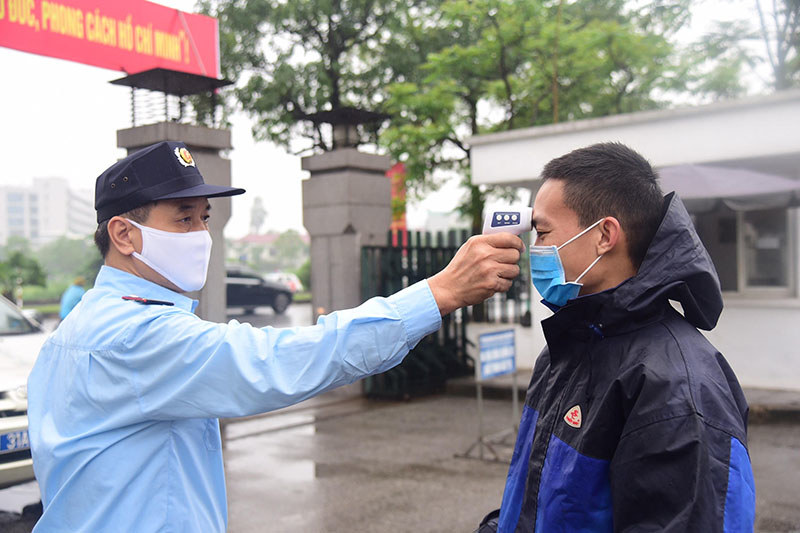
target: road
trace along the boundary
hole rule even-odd
[[[332,532],[414,531],[425,532],[472,531],[484,513],[499,506],[508,462],[488,462],[455,457],[475,441],[477,405],[473,398],[434,396],[401,403],[368,401],[344,392],[335,391],[295,406],[261,416],[226,421],[225,428],[226,443],[224,453],[229,501],[229,531],[235,533],[299,531]],[[800,532],[800,505],[796,504],[800,488],[800,426],[784,424],[750,426],[749,443],[757,487],[757,532]],[[275,316],[268,308],[249,316],[230,316],[260,326],[307,325],[310,321],[310,308],[307,304],[292,306],[285,316]],[[511,402],[494,400],[485,403],[485,422],[491,432],[511,426]],[[0,491],[0,508],[18,513],[24,504],[35,501],[39,490],[33,486]],[[30,531],[32,523],[17,519],[14,526],[0,522],[0,531]],[[499,455],[507,457],[508,450],[502,448]]]

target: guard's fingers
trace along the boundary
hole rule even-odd
[[[505,267],[498,271],[498,276],[508,280],[512,280],[519,276],[520,270],[518,266],[516,264],[512,265],[509,265]]]
[[[510,233],[501,232],[495,234],[485,235],[486,241],[487,243],[496,248],[516,248],[521,254],[525,248],[523,241],[517,236]]]
[[[509,264],[517,264],[520,259],[520,254],[518,250],[510,248],[501,248],[494,251],[493,257],[498,263]]]
[[[512,284],[512,280],[506,279],[501,277],[497,277],[494,289],[495,292],[507,292],[510,288]]]

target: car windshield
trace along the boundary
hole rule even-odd
[[[35,327],[11,304],[0,297],[0,335],[22,334],[36,331]]]

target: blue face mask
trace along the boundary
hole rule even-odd
[[[577,297],[583,284],[578,283],[600,259],[602,255],[597,257],[575,281],[567,282],[565,272],[558,251],[580,237],[599,224],[604,219],[600,219],[564,243],[560,246],[530,246],[530,261],[531,277],[533,284],[544,300],[549,303],[559,307],[564,306],[568,301]]]

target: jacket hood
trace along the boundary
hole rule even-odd
[[[549,331],[564,330],[582,324],[601,336],[637,328],[650,320],[662,316],[670,301],[680,302],[686,320],[698,329],[711,330],[717,324],[723,305],[719,280],[712,261],[695,230],[685,206],[674,192],[664,197],[663,217],[637,274],[615,288],[571,300],[552,317],[545,321]]]
[[[709,331],[716,325],[723,307],[720,285],[716,270],[708,253],[696,232],[685,206],[674,192],[664,197],[664,214],[660,225],[653,238],[637,274],[610,292],[611,300],[605,310],[613,316],[603,317],[613,323],[629,314],[647,314],[650,309],[661,306],[668,300],[678,301],[682,307],[685,318],[695,327]]]

